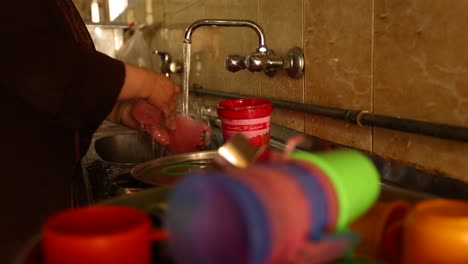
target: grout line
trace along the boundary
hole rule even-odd
[[[371,92],[371,96],[370,109],[371,113],[374,114],[374,96],[375,90],[374,92],[375,86],[375,0],[372,0],[372,5],[371,26]],[[370,144],[370,148],[372,154],[374,151],[374,126],[371,127]]]
[[[305,56],[305,49],[306,45],[305,40],[305,13],[306,15],[305,8],[305,1],[307,0],[302,0],[302,25],[301,29],[302,45],[302,49],[304,53],[304,58]],[[302,102],[305,103],[306,95],[306,71],[304,70],[302,86],[303,87],[302,92]],[[302,117],[303,119],[303,133],[307,132],[306,131],[306,114],[304,113]],[[304,65],[305,63],[305,57],[304,59]]]
[[[202,2],[204,1],[202,0],[198,0],[197,2],[197,0],[184,6],[179,9],[172,12],[168,12],[167,14],[173,16],[178,14],[184,11],[201,3]]]
[[[263,82],[264,78],[263,74],[260,74],[260,97],[264,97],[264,87]],[[256,21],[259,23],[260,23],[261,16],[260,12],[261,6],[261,0],[257,0],[257,17]]]

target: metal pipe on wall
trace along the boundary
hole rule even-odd
[[[465,127],[434,123],[416,120],[371,114],[366,111],[359,110],[343,109],[313,104],[309,104],[266,98],[270,100],[275,107],[296,111],[328,117],[341,120],[361,126],[370,126],[383,128],[433,137],[464,142],[468,142],[468,128]],[[190,92],[197,95],[211,96],[225,98],[251,98],[252,96],[228,93],[200,88],[192,85]]]

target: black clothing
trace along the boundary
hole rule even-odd
[[[85,153],[93,133],[102,121],[111,111],[124,82],[125,70],[122,62],[113,59],[94,50],[86,36],[87,31],[78,14],[68,0],[25,0],[23,1],[4,1],[0,21],[2,22],[0,47],[1,53],[0,88],[0,121],[3,125],[0,130],[1,172],[1,190],[0,201],[2,212],[0,219],[0,263],[8,263],[34,234],[39,232],[44,219],[54,213],[71,207],[71,187],[74,171],[78,169],[80,155]],[[77,154],[75,147],[76,134],[80,136],[81,146],[81,154]]]

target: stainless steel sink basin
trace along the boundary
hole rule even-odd
[[[167,155],[166,149],[162,146],[154,142],[151,137],[145,134],[136,132],[131,132],[127,133],[108,135],[95,139],[94,146],[95,151],[99,158],[106,162],[122,165],[133,165],[157,158]]]

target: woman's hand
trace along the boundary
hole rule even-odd
[[[162,74],[154,72],[148,69],[138,67],[127,64],[125,64],[126,76],[123,87],[119,95],[118,100],[144,99],[149,103],[162,111],[166,117],[170,117],[175,111],[177,107],[177,96],[181,89],[169,78]]]
[[[146,132],[158,141],[164,145],[169,144],[169,131],[174,129],[174,113],[177,107],[177,95],[181,89],[169,78],[159,73],[153,72],[147,69],[125,64],[126,71],[126,75],[124,84],[112,111],[106,119],[112,122],[119,123],[133,129]]]
[[[154,78],[155,83],[153,84],[153,88],[151,89],[151,93],[146,100],[147,102],[160,109],[164,113],[166,117],[171,117],[176,110],[177,106],[177,96],[180,92],[180,88],[169,78],[164,75],[159,75],[159,78]]]
[[[164,117],[163,112],[159,109],[148,103],[144,100],[141,99],[137,100],[129,100],[117,102],[112,112],[107,116],[106,120],[123,125],[130,128],[143,132],[145,132],[151,136],[158,142],[163,145],[167,145],[171,142],[169,136],[171,128],[168,124],[168,119]]]
[[[119,101],[115,104],[113,109],[111,113],[106,117],[106,120],[115,123],[123,125],[136,130],[143,131],[142,127],[136,119],[134,118],[132,113],[134,105],[136,101],[137,100],[127,100],[123,101]]]

